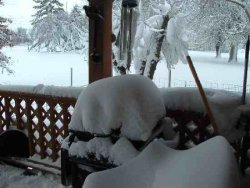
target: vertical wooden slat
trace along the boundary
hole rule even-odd
[[[42,108],[43,102],[39,100],[37,101],[36,101],[38,106],[36,111],[36,115],[38,119],[37,129],[39,134],[39,139],[38,143],[40,148],[40,153],[41,159],[44,159],[46,156],[45,138],[43,123],[43,117],[42,110],[43,106]]]
[[[1,95],[0,100],[0,113],[1,111],[0,116],[0,133],[4,132],[3,131],[3,125],[2,114],[3,110],[2,105],[3,107],[2,100],[3,102],[3,98]]]
[[[16,119],[16,123],[17,129],[23,129],[22,124],[22,118],[20,113],[21,107],[21,103],[20,105],[21,101],[20,98],[16,98],[15,101],[15,107]]]
[[[49,104],[50,107],[49,112],[50,126],[49,131],[50,129],[49,133],[51,137],[50,146],[51,151],[52,149],[52,153],[51,157],[54,163],[58,157],[58,154],[56,148],[57,144],[56,127],[56,118],[55,120],[56,112],[55,108],[56,104],[53,102],[52,102],[50,103]]]
[[[6,129],[8,129],[10,125],[11,120],[10,105],[10,98],[9,97],[5,97],[5,114],[6,122],[5,120],[6,124]]]
[[[68,124],[69,126],[71,116],[68,110],[68,108],[71,106],[67,104],[65,104],[62,109],[63,111],[63,117],[64,121],[63,122],[63,126],[64,134],[60,136],[62,136],[62,138],[66,138],[68,135]]]
[[[34,133],[32,127],[32,119],[31,112],[32,106],[31,108],[32,103],[30,99],[27,99],[25,100],[26,106],[25,114],[27,118],[26,128],[28,131],[29,144],[29,148],[30,156],[33,156],[35,153],[34,138]]]

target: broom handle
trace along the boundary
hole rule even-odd
[[[210,119],[212,125],[214,130],[214,132],[217,136],[218,132],[218,128],[215,121],[212,111],[210,107],[205,93],[198,76],[194,66],[192,60],[190,56],[187,56],[187,60],[193,76],[194,78],[200,93],[202,98],[203,103]]]

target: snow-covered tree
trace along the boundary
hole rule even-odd
[[[7,46],[11,46],[12,43],[11,42],[12,31],[8,29],[8,23],[12,22],[8,19],[4,18],[0,16],[0,50],[4,47]],[[6,70],[9,73],[13,73],[13,71],[9,68],[10,62],[10,58],[8,57],[0,51],[0,69],[1,67],[2,71]],[[3,4],[2,0],[0,0],[0,6],[4,5]]]
[[[234,5],[241,8],[241,13],[244,12],[245,14],[246,19],[247,17],[248,22],[246,26],[245,32],[242,32],[246,39],[247,34],[248,35],[250,35],[250,4],[250,0],[223,0]],[[229,63],[231,61],[237,61],[237,45],[234,44],[234,42],[231,46],[229,59]],[[235,21],[239,21],[239,20],[243,19],[243,16],[242,13],[240,18],[239,16],[235,18]]]
[[[63,9],[63,4],[61,3],[57,0],[33,0],[36,4],[34,7],[37,11],[32,22],[33,29],[32,30],[32,35],[33,43],[30,48],[31,49],[36,49],[40,51],[41,49],[45,49],[48,51],[55,51],[62,50],[62,43],[66,41],[62,38],[64,30],[63,27],[64,19],[67,19],[67,15],[65,11]]]
[[[192,11],[189,17],[190,22],[189,27],[193,32],[193,35],[191,43],[193,46],[207,48],[215,47],[216,51],[216,57],[220,57],[222,45],[230,46],[230,55],[229,62],[237,62],[237,47],[240,42],[246,37],[246,33],[248,29],[249,25],[245,14],[243,9],[239,8],[239,6],[226,0],[214,1],[216,0],[206,1],[200,0],[196,0],[194,6],[196,7],[195,11]]]
[[[134,51],[135,57],[134,62],[137,72],[138,73],[153,79],[153,77],[158,63],[163,57],[166,61],[167,65],[169,69],[175,64],[177,63],[180,57],[183,50],[182,48],[187,48],[186,43],[182,39],[182,32],[184,25],[184,16],[180,13],[185,5],[187,1],[173,1],[175,0],[157,1],[151,1],[150,6],[152,10],[148,15],[151,17],[146,20],[141,20],[136,34]],[[163,54],[163,56],[160,55]]]
[[[132,38],[133,54],[133,61],[135,69],[137,74],[143,75],[153,79],[154,74],[158,63],[162,58],[167,62],[167,67],[170,69],[173,65],[177,63],[183,51],[183,48],[187,48],[187,44],[182,40],[185,19],[185,15],[181,14],[182,10],[183,12],[188,1],[189,0],[141,0],[137,11],[135,14],[135,19],[131,21],[137,30],[131,32],[136,33],[134,38]],[[129,67],[130,69],[129,61],[127,61],[128,56],[124,59],[119,59],[119,46],[116,42],[116,46],[114,49],[114,54],[116,67],[121,74],[129,73]],[[116,33],[118,41],[119,39],[119,29]],[[117,31],[116,26],[113,30]],[[116,3],[114,7],[117,7]],[[119,16],[115,15],[116,17],[120,16],[119,12]],[[115,13],[120,11],[118,10]]]
[[[68,17],[67,22],[64,26],[65,33],[64,31],[65,36],[64,37],[66,42],[65,42],[64,46],[64,50],[68,51],[75,50],[80,50],[84,49],[87,45],[87,41],[88,27],[87,19],[85,15],[83,15],[81,8],[77,5],[75,5],[72,10]]]

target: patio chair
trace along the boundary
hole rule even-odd
[[[94,173],[87,177],[83,186],[83,188],[144,188],[161,188],[165,187],[174,188],[240,188],[239,177],[239,170],[231,147],[227,141],[221,136],[217,136],[206,141],[188,150],[178,151],[167,147],[159,141],[155,141],[153,142],[135,158],[124,165],[113,169]]]
[[[69,127],[69,136],[63,142],[61,154],[62,184],[67,185],[71,184],[75,187],[80,187],[86,176],[93,172],[113,168],[125,163],[135,157],[153,140],[160,135],[163,131],[164,118],[166,113],[162,97],[158,89],[151,80],[145,77],[137,75],[124,75],[100,80],[91,84],[87,87],[83,91],[79,97]]]

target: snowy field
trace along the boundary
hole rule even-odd
[[[88,84],[88,65],[86,56],[80,53],[63,53],[29,52],[26,46],[16,46],[18,47],[4,49],[5,54],[12,58],[13,63],[12,68],[15,72],[15,75],[2,74],[0,78],[0,84],[11,85],[35,85],[39,84],[61,86],[70,86],[70,68],[73,68],[73,86],[82,86]],[[192,58],[203,85],[208,88],[223,89],[234,91],[241,91],[243,79],[244,65],[244,50],[239,50],[238,59],[239,63],[231,64],[227,63],[228,55],[227,53],[222,54],[222,58],[218,59],[215,58],[215,52],[203,52],[191,51],[190,54]],[[175,87],[195,86],[194,80],[189,69],[188,65],[179,62],[172,71],[172,80],[171,85]],[[154,80],[159,87],[168,87],[168,71],[164,62],[160,62],[157,68]]]

